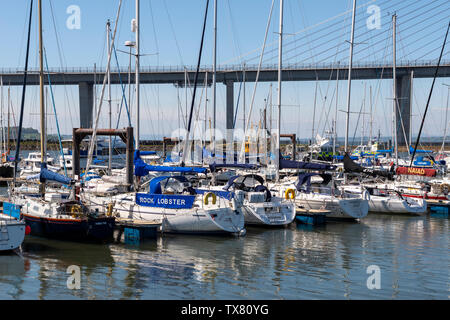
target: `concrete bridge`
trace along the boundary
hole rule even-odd
[[[87,67],[78,68],[49,68],[52,85],[78,85],[79,93],[80,128],[92,128],[93,112],[93,87],[95,79],[97,79],[97,85],[101,85],[106,71]],[[397,133],[399,145],[405,144],[403,130],[400,119],[403,119],[403,126],[409,141],[411,109],[411,88],[412,78],[432,78],[436,70],[436,61],[397,61],[397,87],[401,117],[397,115]],[[335,80],[339,71],[339,80],[346,80],[348,76],[348,65],[331,63],[327,64],[283,64],[282,81],[324,81]],[[194,81],[196,66],[184,67],[143,67],[141,70],[140,80],[142,84],[173,84],[179,86],[192,85]],[[234,113],[234,83],[243,81],[244,71],[242,65],[223,65],[218,67],[216,80],[218,84],[223,83],[226,87],[226,129],[232,129]],[[352,79],[392,79],[393,75],[392,64],[374,63],[353,63]],[[0,72],[4,84],[15,86],[23,84],[23,70],[2,68]],[[278,78],[278,65],[262,65],[259,77],[259,82],[275,82]],[[111,84],[128,83],[128,67],[124,67],[119,69],[111,68]],[[207,81],[210,86],[212,81],[212,66],[203,66],[200,70],[198,81],[201,86]],[[256,82],[257,65],[245,65],[245,82]],[[442,61],[437,77],[450,77],[450,61]],[[39,85],[39,79],[38,70],[29,70],[27,85]],[[134,70],[131,70],[130,81],[134,83]],[[47,84],[47,77],[44,78]]]

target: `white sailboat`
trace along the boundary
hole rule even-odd
[[[369,212],[374,213],[401,214],[412,215],[424,215],[427,211],[427,203],[425,199],[403,197],[400,193],[388,188],[387,184],[384,189],[382,185],[372,185],[364,184],[364,186],[358,185],[353,186],[351,185],[347,185],[342,188],[347,192],[357,194],[361,194],[366,190],[370,193],[369,204]]]

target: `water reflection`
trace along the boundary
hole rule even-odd
[[[135,246],[121,244],[99,245],[53,241],[32,237],[25,239],[22,256],[0,256],[0,298],[5,299],[370,299],[374,298],[395,299],[447,298],[449,282],[448,229],[448,218],[422,217],[395,217],[384,215],[371,215],[361,223],[330,223],[322,227],[313,227],[292,225],[288,228],[274,229],[249,228],[247,236],[240,238],[228,237],[181,236],[165,235],[152,242],[148,242]],[[81,290],[69,290],[66,286],[67,277],[66,270],[69,265],[80,265],[82,276]],[[369,265],[378,265],[382,271],[382,288],[378,290],[369,290],[366,285],[368,275],[365,271]]]

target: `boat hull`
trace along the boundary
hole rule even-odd
[[[20,247],[20,246],[24,240],[25,234],[25,223],[18,221],[0,221],[0,253],[7,252],[15,250]]]
[[[385,213],[396,214],[419,215],[424,215],[427,211],[427,204],[425,200],[421,199],[410,199],[409,201],[400,199],[383,197],[371,196],[369,203],[369,211],[372,213]]]
[[[30,227],[30,233],[31,235],[55,239],[76,241],[99,242],[110,240],[113,238],[115,219],[110,217],[98,218],[68,219],[63,219],[40,217],[23,214],[23,218],[28,226]]]
[[[311,196],[307,194],[302,194],[296,197],[296,205],[302,208],[318,210],[323,209],[328,210],[331,212],[325,216],[327,220],[358,220],[367,216],[369,208],[368,200],[366,200],[359,198],[342,198],[344,199],[324,196]]]
[[[288,225],[294,221],[295,217],[295,205],[293,204],[288,205],[280,203],[274,203],[270,202],[268,203],[259,203],[255,204],[251,203],[246,204],[241,208],[244,214],[245,220],[245,225],[266,226],[281,226]]]

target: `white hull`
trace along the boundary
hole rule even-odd
[[[244,212],[245,220],[245,224],[250,225],[257,225],[278,226],[287,225],[293,222],[295,218],[295,205],[292,203],[274,202],[276,201],[261,203],[249,203],[245,200],[242,210]]]
[[[339,198],[324,194],[304,193],[297,193],[295,200],[297,206],[308,209],[318,210],[322,209],[331,211],[331,213],[327,214],[327,218],[343,220],[354,219],[361,219],[367,216],[369,208],[368,200],[365,200],[361,198]]]
[[[409,199],[408,201],[396,198],[388,197],[371,196],[369,203],[369,212],[385,213],[404,214],[419,215],[424,215],[427,211],[427,204],[425,200],[421,199]]]
[[[172,209],[168,208],[140,206],[135,203],[135,195],[131,193],[108,197],[98,197],[85,194],[82,197],[90,204],[92,209],[97,209],[102,213],[106,213],[107,204],[113,203],[113,215],[126,219],[132,219],[150,221],[162,221],[161,232],[176,233],[229,233],[238,234],[244,231],[244,217],[241,208],[232,208],[226,205],[226,201],[219,198],[217,199],[218,205],[204,205],[201,199],[196,200],[192,209]]]
[[[9,251],[14,250],[20,247],[20,246],[24,240],[25,234],[25,222],[19,221],[13,219],[5,218],[0,216],[0,252]]]

